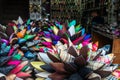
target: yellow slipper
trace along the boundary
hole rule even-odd
[[[37,61],[33,61],[35,62],[31,62],[31,65],[36,69],[42,72],[43,71],[45,71],[41,68],[40,67],[41,65],[45,65],[45,63],[43,62]]]
[[[45,80],[45,78],[37,78],[34,80]]]

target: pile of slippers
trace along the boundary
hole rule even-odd
[[[13,21],[6,26],[0,25],[0,76],[0,80],[117,80],[120,78],[120,74],[119,69],[117,69],[119,65],[117,64],[112,64],[113,61],[115,57],[113,53],[109,53],[110,47],[110,45],[106,45],[101,48],[98,49],[99,42],[94,43],[92,42],[90,34],[85,33],[85,28],[83,28],[79,23],[78,26],[75,20],[62,24],[61,23],[56,21],[57,22],[52,23],[50,22],[46,22],[45,25],[39,25],[39,22],[31,21],[29,18],[27,21],[23,21],[20,16],[17,21]]]

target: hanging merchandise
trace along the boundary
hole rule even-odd
[[[32,20],[40,20],[42,15],[40,14],[42,13],[41,10],[41,0],[30,0],[29,2],[29,6],[30,18]]]

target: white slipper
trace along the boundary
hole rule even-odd
[[[4,74],[0,73],[0,77],[6,76]]]
[[[52,61],[48,56],[46,53],[39,52],[38,55],[38,56],[40,59],[41,60],[46,63],[48,64],[52,62]]]
[[[48,78],[48,76],[52,73],[46,72],[41,72],[37,74],[36,73],[36,77]]]

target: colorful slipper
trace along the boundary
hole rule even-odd
[[[98,40],[97,42],[95,42],[92,46],[92,51],[97,51],[99,44]]]
[[[66,52],[68,51],[62,51],[61,49],[60,58],[63,62],[71,63],[69,62],[74,62],[75,58],[75,57],[68,53]]]
[[[81,55],[77,57],[76,57],[74,61],[74,62],[77,66],[82,67],[86,65],[87,63],[83,56]]]
[[[89,61],[87,67],[93,70],[98,70],[104,67],[105,64],[101,62],[95,61]]]
[[[71,42],[75,45],[77,45],[84,41],[83,38],[84,38],[86,34],[78,38]]]
[[[79,50],[79,54],[83,56],[86,61],[87,59],[89,50],[88,46],[84,46]]]
[[[39,66],[44,70],[51,73],[55,72],[55,70],[48,64],[43,65]]]
[[[12,46],[8,46],[4,49],[4,53],[8,53],[10,51],[11,47]]]
[[[18,72],[16,75],[16,76],[22,78],[29,77],[32,76],[28,73],[24,72]]]
[[[35,46],[34,46],[30,48],[29,49],[29,50],[35,52],[39,52],[40,51],[39,47]]]
[[[68,74],[60,74],[56,72],[54,74],[53,72],[50,76],[49,74],[49,78],[51,78],[51,80],[63,80],[69,76]]]
[[[17,66],[22,62],[18,60],[13,60],[15,61],[10,61],[6,64],[10,65],[14,65]]]
[[[46,78],[52,73],[46,72],[41,72],[37,74],[36,75],[35,73],[36,77]]]
[[[14,50],[14,48],[11,48],[8,54],[8,56],[11,56]]]
[[[109,54],[108,54],[104,56],[100,56],[97,60],[98,62],[102,62],[108,65],[111,64],[114,58],[115,57],[113,53]]]
[[[13,45],[17,43],[18,42],[18,38],[13,38],[10,40],[10,44]]]
[[[75,27],[73,26],[71,26],[68,30],[70,34],[70,36],[73,36],[75,33]]]
[[[64,63],[50,63],[50,65],[56,72],[61,74],[65,73],[69,73],[65,70],[64,65]]]
[[[26,78],[26,80],[36,80],[33,78],[28,78],[30,77]]]
[[[35,56],[35,54],[31,53],[33,52],[27,51],[24,56],[29,59],[33,59]]]
[[[7,76],[2,73],[0,73],[0,77],[5,76]]]
[[[28,51],[28,47],[24,46],[22,46],[21,49],[23,52],[27,52]]]
[[[20,47],[19,44],[14,44],[16,45],[13,45],[14,50],[18,49]]]
[[[64,67],[66,71],[70,73],[74,73],[77,72],[77,68],[72,65],[68,63],[64,63]]]
[[[52,60],[48,57],[47,53],[43,53],[39,52],[38,54],[38,58],[39,58],[44,62],[48,64],[52,62]]]
[[[45,78],[37,78],[34,80],[45,80]]]
[[[16,34],[18,38],[23,38],[26,32],[26,29],[23,29],[23,30],[19,32]]]
[[[51,42],[53,41],[49,38],[41,37],[47,42]]]
[[[83,80],[81,76],[77,73],[73,74],[69,77],[69,79],[67,80]]]
[[[15,80],[24,80],[24,79],[17,77],[16,76]]]
[[[0,73],[2,73],[6,75],[7,74],[13,69],[16,67],[12,65],[10,66],[6,66],[0,67]]]
[[[10,42],[6,39],[0,39],[0,42],[6,43],[7,46],[9,43]]]
[[[47,53],[48,57],[54,62],[61,62],[59,59],[50,53]]]
[[[23,38],[19,38],[18,40],[18,44],[21,44],[26,42],[27,40]]]
[[[23,61],[23,62],[13,69],[10,73],[16,74],[17,73],[21,71],[24,66],[28,64],[28,61]]]
[[[92,73],[88,78],[87,80],[101,80],[101,76],[95,73]]]
[[[112,74],[112,72],[108,71],[98,70],[94,72],[98,74],[103,78],[107,77]]]
[[[26,34],[24,38],[25,40],[29,40],[34,38],[36,35],[30,35]]]
[[[3,50],[4,49],[8,46],[7,45],[6,43],[2,43],[1,45],[0,43],[1,47],[0,48]]]
[[[4,57],[0,57],[0,66],[2,66],[8,62],[11,58],[11,56],[6,56]]]
[[[23,58],[24,54],[23,51],[22,51],[18,49],[18,54],[20,54]]]
[[[52,27],[51,25],[51,28],[53,31],[55,35],[57,35],[59,30],[57,30],[59,29],[55,26]]]
[[[80,34],[81,34],[80,30],[79,32],[70,37],[71,41],[73,41],[81,36]]]
[[[74,46],[70,46],[68,50],[68,53],[75,57],[76,57],[80,54],[78,54],[76,48]]]
[[[35,62],[31,62],[31,65],[36,69],[40,71],[45,71],[41,68],[40,67],[41,65],[45,65],[45,63],[43,62],[38,61],[40,62],[35,61],[37,62],[33,61]]]

